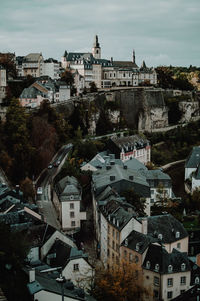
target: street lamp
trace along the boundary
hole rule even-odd
[[[60,283],[61,287],[61,291],[62,301],[64,301],[64,284],[66,281],[65,277],[64,276],[63,277],[61,273],[60,276],[61,277],[56,278],[57,283]]]

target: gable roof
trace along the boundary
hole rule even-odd
[[[187,232],[181,223],[170,214],[165,214],[163,215],[151,216],[147,217],[148,223],[148,235],[150,235],[154,237],[158,237],[159,234],[162,234],[162,243],[171,243],[182,239],[188,236]],[[179,233],[179,237],[175,235],[178,231]]]
[[[134,62],[130,61],[113,61],[113,66],[116,67],[125,68],[138,69],[138,67]]]

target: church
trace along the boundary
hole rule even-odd
[[[92,52],[85,53],[71,52],[66,51],[61,59],[62,66],[64,69],[68,69],[77,76],[83,82],[81,86],[82,88],[84,87],[89,88],[92,81],[95,83],[98,89],[104,88],[119,87],[135,87],[141,85],[157,85],[157,76],[156,72],[154,68],[148,68],[144,61],[140,69],[137,65],[135,59],[135,52],[133,49],[132,61],[116,61],[112,58],[109,60],[101,58],[101,47],[97,35],[96,35],[93,42]],[[76,85],[78,85],[77,80],[76,81]]]

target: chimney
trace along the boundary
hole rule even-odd
[[[148,222],[147,218],[143,218],[142,221],[142,232],[143,234],[147,234]]]
[[[31,269],[30,271],[29,269],[29,281],[30,283],[35,281],[35,269]]]

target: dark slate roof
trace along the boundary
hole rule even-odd
[[[147,217],[148,221],[148,235],[150,235],[154,237],[158,237],[159,234],[162,234],[162,242],[165,243],[171,243],[175,241],[177,241],[184,238],[188,236],[187,232],[181,223],[170,214],[165,214],[167,215],[163,215],[151,216]],[[176,238],[176,232],[180,232],[180,236]]]
[[[146,146],[147,145],[149,145],[149,141],[145,138],[141,136],[137,135],[131,135],[133,136],[119,137],[112,137],[111,140],[113,143],[121,149],[122,148],[124,148],[125,151],[128,151],[134,148],[139,149],[140,149]]]
[[[141,196],[146,197],[150,197],[150,191],[149,184],[148,184],[144,175],[140,174],[136,171],[131,169],[125,168],[124,166],[114,165],[110,165],[105,169],[94,172],[92,177],[93,179],[94,186],[96,190],[97,195],[102,191],[108,186],[114,187],[117,191],[119,193],[125,190],[132,188],[134,188],[135,192]]]
[[[188,157],[186,162],[185,164],[185,168],[197,168],[198,164],[199,166],[200,160],[200,146],[195,146],[190,153],[189,157]]]
[[[113,66],[116,67],[125,68],[138,69],[138,67],[134,62],[130,61],[113,61]]]
[[[190,285],[195,285],[195,281],[197,277],[199,280],[199,284],[200,282],[200,268],[197,264],[190,260],[189,263],[190,261],[191,271],[191,281]]]
[[[185,270],[183,271],[190,271],[190,265],[189,260],[186,253],[179,252],[178,250],[174,249],[173,249],[171,253],[168,253],[165,248],[161,245],[151,244],[149,247],[144,260],[142,268],[157,272],[155,270],[156,263],[157,264],[159,265],[159,269],[158,273],[163,274],[168,274],[182,272],[183,272],[180,265],[185,264]],[[172,267],[172,271],[167,270],[170,264]],[[147,262],[150,262],[150,266],[148,269],[147,267]]]
[[[196,285],[194,286],[180,295],[175,298],[171,299],[171,301],[193,301],[198,300],[197,297],[198,296],[200,296],[200,285]]]
[[[156,238],[151,237],[153,236],[149,236],[145,234],[138,232],[134,230],[133,230],[122,243],[121,245],[125,246],[130,249],[135,251],[141,254],[145,253],[144,252],[152,242],[156,242],[159,240]]]
[[[77,197],[78,200],[79,198],[80,200],[82,191],[81,192],[81,187],[78,181],[75,177],[71,176],[67,176],[63,178],[56,184],[56,192],[58,193],[60,201],[65,201],[69,195],[70,196],[72,195]]]
[[[38,292],[43,290],[54,293],[60,295],[61,295],[61,285],[54,279],[49,278],[47,275],[36,274],[36,280],[33,282],[27,284],[28,288],[31,295],[33,295]],[[63,285],[64,291],[63,289],[64,296],[71,298],[75,300],[91,300],[95,301],[95,299],[90,296],[86,295],[84,296],[86,297],[81,297],[81,295],[79,295],[80,291],[72,286],[72,288],[71,290],[66,288],[67,286],[68,288],[67,283]]]
[[[196,180],[200,180],[200,165],[199,163],[196,171],[194,174],[194,176]]]
[[[100,209],[100,210],[103,215],[107,220],[107,221],[120,231],[124,228],[127,223],[134,217],[136,217],[136,216],[135,212],[130,212],[126,209],[124,208],[122,204],[115,200],[110,200],[105,206],[101,206]]]

